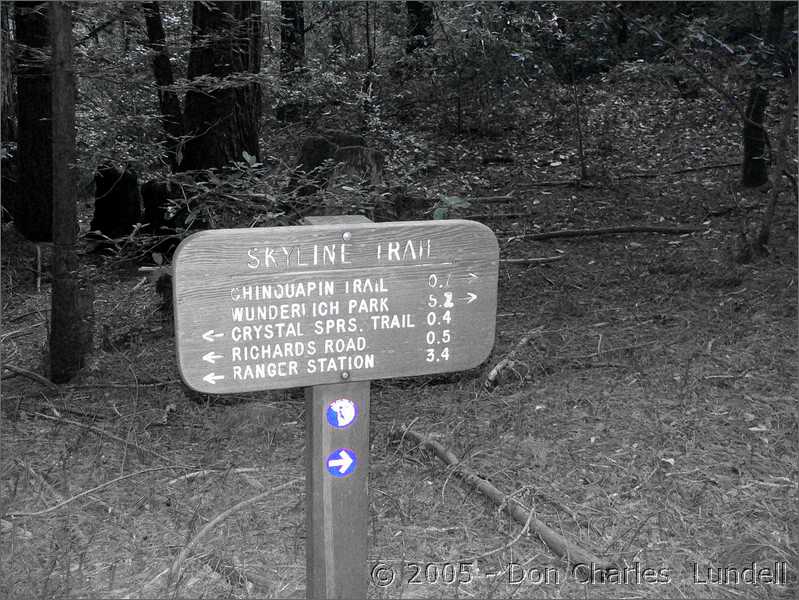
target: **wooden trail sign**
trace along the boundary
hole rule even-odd
[[[469,369],[486,360],[494,341],[499,245],[490,229],[473,221],[452,220],[427,222],[343,223],[289,227],[203,231],[181,242],[174,257],[175,320],[179,370],[188,387],[203,393],[232,393],[429,374]]]
[[[306,598],[365,598],[368,586],[366,567],[367,553],[370,379],[456,371],[476,366],[490,354],[494,338],[499,247],[491,230],[479,223],[464,221],[372,223],[363,217],[308,217],[308,226],[206,231],[183,240],[174,257],[173,291],[179,371],[191,388],[206,393],[226,393],[306,386]]]

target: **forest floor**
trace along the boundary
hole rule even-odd
[[[383,588],[370,581],[370,598],[790,598],[796,589],[797,457],[797,204],[790,191],[777,208],[769,255],[742,265],[733,260],[734,240],[742,224],[761,216],[768,194],[737,187],[739,162],[739,125],[719,100],[707,96],[691,102],[617,83],[591,88],[588,139],[589,155],[589,178],[584,185],[563,184],[577,175],[576,152],[545,125],[492,138],[429,136],[431,164],[416,190],[432,198],[513,196],[507,204],[473,202],[452,215],[480,220],[496,231],[502,259],[562,256],[548,263],[500,262],[496,345],[484,365],[463,373],[372,382],[369,568],[385,563],[396,570]],[[3,421],[0,469],[0,596],[10,598],[158,598],[303,597],[305,584],[304,425],[302,389],[213,398],[188,393],[178,378],[171,318],[160,310],[153,284],[132,265],[87,259],[96,289],[95,353],[74,383],[57,387],[15,371],[3,370]],[[38,280],[36,250],[5,226],[2,240],[3,364],[42,374],[50,303],[48,277]],[[391,434],[411,422],[414,430],[445,446],[473,470],[575,544],[624,569],[619,577],[585,583],[537,537],[466,485],[444,463]],[[533,241],[523,236],[540,231],[630,225],[697,225],[702,231],[685,235],[627,234]],[[177,583],[166,574],[180,552],[206,523],[238,502],[274,488],[274,494],[224,519],[185,557]],[[719,583],[719,569],[753,567],[785,567],[786,582]],[[512,363],[491,390],[484,385],[492,367],[515,348]],[[513,162],[482,161],[497,153],[514,156]]]

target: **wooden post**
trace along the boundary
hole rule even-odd
[[[321,385],[306,388],[305,416],[306,422],[306,598],[311,599],[350,599],[367,598],[367,537],[369,513],[368,487],[369,449],[369,403],[370,381],[344,384]],[[351,401],[355,409],[355,417],[349,426],[338,428],[329,422],[328,416],[332,403]],[[355,462],[348,466],[349,459]]]
[[[341,598],[366,598],[368,585],[367,574],[367,538],[369,511],[368,489],[370,381],[357,382],[306,387],[305,400],[306,436],[305,468],[306,472],[306,596],[309,600]],[[334,403],[348,400],[354,404],[354,415],[350,424],[339,428],[328,420],[328,413]],[[307,216],[305,222],[309,225],[342,224],[371,222],[366,217],[345,215],[341,216]],[[352,470],[345,476],[341,476],[341,469],[348,461],[347,455],[356,462],[344,471]],[[335,464],[329,468],[331,459]]]

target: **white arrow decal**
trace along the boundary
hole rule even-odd
[[[218,380],[224,379],[224,375],[216,375],[212,372],[203,377],[203,380],[213,385]]]
[[[223,337],[224,333],[217,333],[213,330],[209,330],[202,335],[203,339],[210,342],[214,341],[214,337],[215,338]]]
[[[333,459],[328,460],[328,467],[338,467],[339,473],[345,473],[349,468],[353,462],[352,457],[346,451],[342,450],[339,453],[339,458]]]
[[[475,279],[479,278],[479,276],[472,272],[470,272],[468,273],[469,279],[467,283],[472,283]]]
[[[202,358],[203,360],[212,364],[215,364],[215,361],[224,357],[223,355],[214,353],[213,351],[206,353]]]
[[[467,297],[462,299],[466,300],[466,303],[469,304],[476,300],[478,295],[471,292],[467,292]]]

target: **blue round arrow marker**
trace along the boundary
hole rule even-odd
[[[354,451],[348,448],[338,448],[328,455],[326,462],[326,468],[331,475],[341,478],[349,475],[356,469],[357,457]]]
[[[339,398],[329,404],[326,411],[326,417],[327,421],[331,426],[339,429],[348,427],[354,422],[358,415],[358,409],[357,404],[348,398]]]

